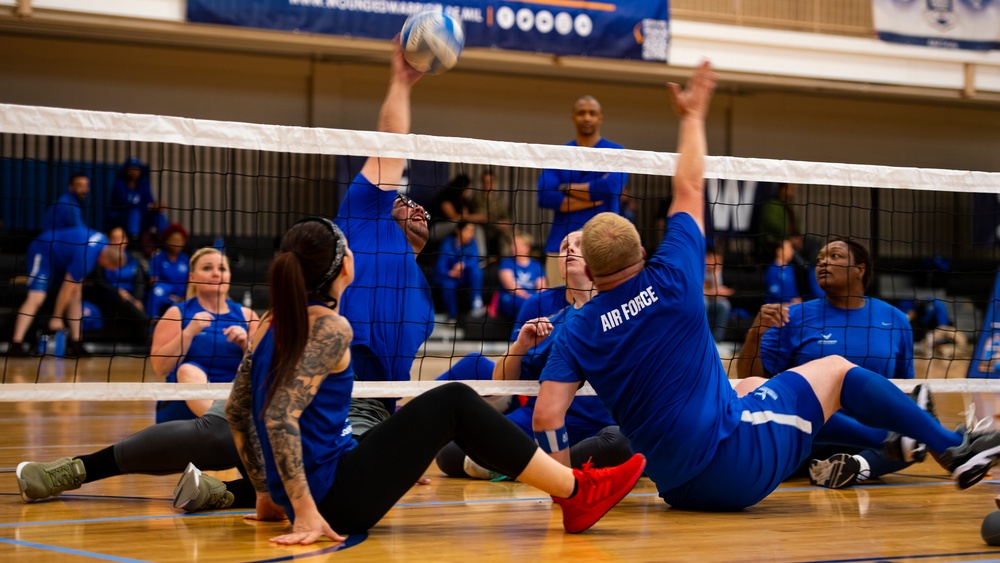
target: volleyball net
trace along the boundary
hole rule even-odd
[[[268,307],[267,268],[284,231],[299,218],[316,215],[335,217],[348,186],[368,157],[404,158],[409,163],[399,190],[431,213],[431,240],[417,259],[435,295],[436,329],[414,361],[415,381],[392,383],[358,382],[356,396],[412,396],[436,384],[428,381],[471,352],[495,357],[507,350],[514,319],[496,306],[505,290],[497,274],[511,250],[509,232],[527,233],[534,241],[535,260],[545,263],[544,247],[552,222],[552,211],[539,207],[538,180],[544,168],[628,174],[618,208],[634,222],[650,255],[662,238],[676,153],[583,148],[430,136],[266,125],[0,104],[0,350],[10,341],[16,312],[28,293],[27,247],[39,235],[73,174],[82,173],[90,179],[90,193],[80,212],[88,227],[103,231],[115,210],[109,202],[127,162],[139,162],[156,200],[162,203],[146,231],[128,247],[140,268],[147,269],[165,225],[177,223],[189,234],[185,252],[209,245],[228,255],[232,273],[230,298],[261,313]],[[991,377],[1000,355],[1000,340],[985,329],[993,309],[1000,216],[1000,173],[708,156],[705,167],[708,241],[721,261],[721,283],[732,289],[729,317],[717,323],[721,355],[727,366],[768,294],[765,275],[776,254],[762,230],[761,209],[790,183],[798,187],[788,202],[799,228],[794,276],[802,297],[809,297],[810,267],[819,249],[832,237],[849,237],[870,248],[876,271],[869,293],[913,314],[916,376],[947,380],[934,383],[934,391],[978,392],[1000,391],[987,380],[964,379],[969,374]],[[88,299],[100,288],[120,289],[121,279],[94,274],[84,284],[84,345],[96,358],[53,358],[45,342],[51,303],[41,308],[24,341],[35,357],[1,359],[0,400],[106,400],[222,398],[227,385],[164,384],[143,359],[148,353],[152,311],[136,316]],[[456,225],[441,214],[439,203],[460,192],[474,216],[485,315],[470,288],[458,289],[458,318],[452,319],[435,274],[444,242]],[[536,382],[472,382],[482,394],[537,394]],[[132,288],[146,306],[151,288],[147,272]],[[130,359],[131,380],[121,382],[115,363]],[[675,145],[674,124],[664,123],[664,146]],[[87,305],[98,312],[87,322]]]

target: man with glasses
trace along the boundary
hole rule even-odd
[[[355,260],[355,280],[342,296],[340,313],[350,321],[354,334],[351,350],[356,378],[362,381],[409,381],[412,363],[417,351],[433,330],[433,302],[428,282],[416,261],[417,255],[427,243],[429,214],[418,204],[405,195],[397,193],[405,165],[404,159],[370,157],[349,187],[335,221],[349,241]],[[410,94],[412,86],[422,75],[407,65],[399,49],[393,55],[391,80],[378,119],[378,131],[405,134],[410,133]],[[373,425],[395,410],[395,399],[364,402],[373,408],[370,421]],[[359,418],[352,416],[355,434],[359,434]]]

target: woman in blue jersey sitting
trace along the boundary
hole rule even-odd
[[[169,226],[162,232],[163,248],[154,254],[149,263],[150,290],[148,311],[150,316],[155,319],[162,315],[170,306],[185,300],[186,288],[189,272],[189,256],[183,251],[188,239],[188,234],[182,225],[174,223]]]
[[[581,231],[573,231],[561,241],[558,258],[559,270],[567,284],[537,293],[527,300],[514,326],[512,343],[506,355],[494,363],[485,358],[470,355],[480,370],[487,365],[492,366],[492,380],[538,380],[548,358],[554,332],[562,325],[565,318],[590,300],[594,292],[593,283],[586,275],[586,264],[580,252]],[[571,466],[579,468],[589,461],[596,467],[612,466],[624,462],[632,455],[629,444],[597,396],[586,396],[573,399],[566,416]],[[499,476],[495,469],[487,468],[472,458],[457,444],[452,441],[435,456],[438,467],[450,477],[494,478]],[[530,397],[525,404],[508,413],[507,417],[528,435],[533,436],[532,421],[534,414],[535,397]],[[459,362],[444,378],[459,379],[471,360],[467,358]]]
[[[788,307],[778,303],[763,306],[736,358],[738,377],[769,377],[818,358],[838,355],[889,379],[914,379],[913,336],[908,319],[899,309],[881,300],[864,295],[872,280],[874,267],[870,253],[864,246],[852,240],[834,239],[821,249],[817,258],[816,277],[826,296]],[[815,485],[832,488],[846,487],[863,480],[898,471],[923,458],[922,448],[911,440],[878,429],[866,428],[842,413],[836,413],[819,432],[813,444],[813,456],[830,457],[811,461],[809,470],[811,482]],[[914,395],[925,409],[930,409],[925,387]],[[754,379],[742,383],[736,390],[745,392],[756,387],[761,381]]]
[[[512,240],[511,256],[501,260],[498,275],[502,288],[498,305],[499,313],[516,319],[524,303],[534,295],[546,288],[547,282],[544,267],[531,257],[533,242],[531,235],[525,232],[515,231]]]
[[[253,311],[227,298],[230,285],[230,272],[228,260],[217,248],[207,247],[195,252],[191,259],[187,288],[187,300],[169,308],[157,323],[154,331],[150,359],[154,372],[168,382],[191,383],[224,383],[232,381],[247,345],[249,335],[253,333],[259,320]],[[189,400],[185,401],[161,401],[157,403],[156,422],[197,418],[203,415],[211,405],[212,400]]]
[[[342,294],[354,278],[354,257],[341,230],[327,219],[315,218],[298,222],[286,234],[270,271],[271,306],[251,340],[251,350],[240,366],[225,410],[248,475],[258,493],[255,519],[274,520],[288,516],[293,526],[289,533],[270,539],[278,544],[311,544],[324,535],[335,542],[346,539],[338,533],[361,533],[375,525],[418,480],[442,446],[453,439],[494,467],[550,494],[563,510],[564,527],[571,532],[582,531],[592,525],[632,488],[644,468],[644,458],[638,455],[617,468],[597,470],[572,470],[555,461],[465,384],[451,383],[419,395],[358,440],[353,437],[348,412],[354,382],[350,346],[354,330],[339,312]]]

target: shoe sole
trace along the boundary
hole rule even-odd
[[[174,489],[173,508],[187,511],[185,507],[197,499],[199,493],[198,480],[198,476],[200,472],[193,463],[189,463]]]
[[[857,473],[846,473],[840,469],[846,467],[846,463],[837,463],[830,471],[825,480],[822,481],[813,474],[813,467],[811,463],[809,470],[809,478],[811,485],[825,488],[834,489],[846,488],[856,484],[858,475]],[[844,454],[835,454],[833,457],[847,456]]]
[[[598,522],[620,502],[633,489],[635,485],[642,476],[646,463],[646,458],[643,456],[640,464],[633,477],[629,479],[628,485],[623,487],[614,493],[610,498],[614,499],[604,511],[591,522],[582,528],[573,530],[565,529],[569,533],[580,533],[585,531],[590,528]]]
[[[978,454],[954,470],[952,476],[956,481],[960,489],[966,489],[976,484],[983,479],[992,467],[999,461],[996,457],[1000,452],[1000,446],[995,446]]]
[[[21,473],[23,468],[31,462],[22,462],[17,466],[15,474],[22,500],[26,503],[32,503],[39,499],[32,499],[26,495],[27,483],[21,477]]]

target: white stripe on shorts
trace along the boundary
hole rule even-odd
[[[748,422],[756,425],[771,422],[778,424],[792,426],[810,435],[812,431],[812,426],[811,422],[795,415],[775,413],[772,411],[762,411],[752,412],[748,410],[743,410],[741,417],[741,422]]]

